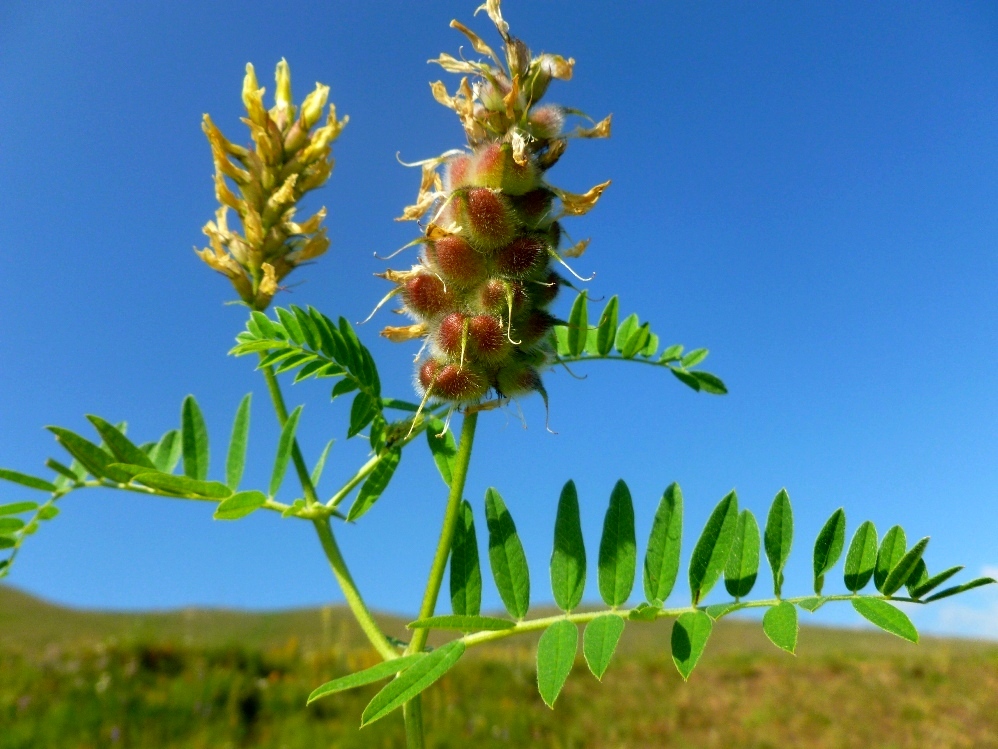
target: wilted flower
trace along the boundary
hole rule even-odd
[[[593,208],[609,181],[578,195],[547,184],[544,173],[564,154],[569,137],[609,137],[610,117],[592,126],[565,133],[566,118],[578,112],[560,106],[539,104],[553,79],[570,80],[575,61],[551,54],[532,56],[525,43],[511,36],[497,0],[490,0],[483,6],[504,41],[504,60],[476,34],[456,20],[450,24],[469,39],[474,50],[487,59],[478,63],[444,54],[432,62],[463,76],[453,95],[441,81],[430,84],[434,99],[458,113],[470,146],[420,163],[423,178],[415,204],[406,208],[399,220],[418,220],[429,214],[419,263],[407,271],[389,271],[383,276],[397,285],[394,290],[417,325],[386,328],[383,334],[393,341],[424,337],[423,359],[417,361],[417,388],[427,397],[453,403],[479,402],[492,391],[502,398],[536,391],[544,394],[540,371],[553,361],[552,328],[557,321],[547,310],[564,282],[552,265],[565,262],[559,251],[562,217],[582,215]],[[589,242],[584,240],[565,250],[563,255],[577,258]]]
[[[247,64],[242,96],[248,117],[242,119],[249,127],[253,144],[250,149],[229,142],[206,113],[203,118],[203,128],[211,146],[215,169],[215,193],[221,206],[202,231],[209,237],[211,247],[196,251],[203,261],[228,277],[244,302],[256,310],[265,309],[278,289],[279,282],[297,266],[326,252],[330,243],[322,223],[326,213],[324,207],[302,223],[295,222],[296,205],[304,194],[325,184],[334,166],[330,148],[349,119],[337,120],[335,106],[331,104],[325,124],[319,126],[330,88],[317,82],[315,90],[306,97],[298,110],[292,102],[290,70],[284,59],[276,67],[275,105],[268,111],[263,104],[264,89],[259,87],[252,64]],[[239,215],[242,231],[228,226],[227,213],[230,208]]]

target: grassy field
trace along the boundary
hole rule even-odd
[[[536,693],[531,644],[522,640],[469,652],[460,665],[425,695],[431,747],[692,747],[998,747],[998,645],[928,639],[916,647],[886,635],[804,627],[797,658],[776,651],[764,638],[757,623],[724,620],[717,625],[703,660],[688,684],[683,684],[668,656],[669,623],[630,626],[613,665],[600,686],[579,659],[554,712],[545,707]],[[378,687],[359,689],[304,707],[306,696],[318,683],[377,661],[345,613],[335,608],[266,613],[195,610],[144,614],[110,614],[62,609],[0,586],[0,749],[69,749],[97,747],[190,748],[267,747],[272,749],[402,747],[401,717],[394,715],[360,732],[358,715]],[[403,636],[402,620],[384,618],[388,630]]]

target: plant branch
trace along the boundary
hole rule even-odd
[[[391,644],[374,619],[366,605],[347,567],[334,536],[328,517],[313,518],[313,523],[333,573],[355,618],[372,645],[384,659],[389,660],[399,657],[399,653]],[[312,505],[320,504],[296,439],[292,447],[292,456],[307,504]],[[288,418],[288,414],[279,383],[272,367],[266,366],[263,371],[277,416],[282,429]]]

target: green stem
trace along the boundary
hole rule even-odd
[[[366,605],[347,567],[334,536],[328,517],[314,518],[313,523],[333,573],[355,618],[372,645],[383,658],[387,660],[399,657],[399,653],[391,644],[374,619]],[[296,439],[292,447],[292,458],[308,505],[314,505],[319,503],[311,478]],[[275,410],[282,429],[288,418],[288,413],[278,381],[272,367],[266,366],[263,371]]]
[[[434,612],[444,573],[451,549],[467,476],[478,417],[478,412],[465,413],[456,457],[452,472],[450,491],[440,535],[419,614],[420,619],[431,617]],[[408,749],[424,749],[421,697],[417,696],[403,705],[403,711]],[[418,629],[414,633],[405,654],[419,652],[424,648],[430,629]]]
[[[635,609],[606,609],[573,614],[561,614],[532,620],[518,621],[509,629],[476,632],[461,638],[467,647],[484,644],[515,635],[542,630],[561,620],[567,620],[577,624],[585,624],[603,615],[613,615],[628,620]],[[796,598],[775,599],[741,602],[737,604],[737,610],[775,606],[782,602],[796,604],[816,596],[801,596]],[[887,601],[923,603],[909,598],[878,595],[842,594],[824,597],[826,602],[852,600],[858,598],[873,598]],[[674,618],[686,613],[704,610],[704,607],[690,607],[663,609],[656,612],[656,618]],[[416,632],[425,631],[417,628]]]

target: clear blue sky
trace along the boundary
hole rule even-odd
[[[581,383],[558,371],[548,376],[554,437],[546,432],[539,398],[524,402],[528,430],[500,412],[483,417],[468,492],[480,515],[484,488],[497,485],[517,518],[532,565],[534,600],[550,600],[546,572],[557,492],[568,477],[578,483],[592,557],[610,488],[622,476],[632,486],[642,543],[663,487],[677,479],[687,498],[687,540],[696,536],[712,506],[732,487],[760,517],[781,485],[788,488],[798,519],[798,544],[788,571],[788,590],[807,592],[812,539],[827,515],[843,504],[851,532],[862,519],[934,537],[926,556],[932,570],[963,562],[972,576],[998,565],[998,254],[998,10],[993,3],[619,3],[506,1],[511,28],[534,48],[576,58],[576,78],[553,88],[550,99],[615,119],[612,140],[575,143],[551,176],[558,185],[581,190],[610,177],[614,182],[595,211],[569,229],[594,241],[578,268],[597,272],[592,296],[620,295],[623,307],[649,320],[665,341],[711,348],[705,367],[725,378],[730,396],[694,395],[665,372],[633,365],[590,364]],[[247,361],[224,356],[244,317],[225,281],[191,253],[214,209],[209,150],[199,126],[207,111],[232,139],[243,140],[239,96],[243,65],[253,60],[263,81],[283,55],[291,65],[297,98],[321,80],[351,122],[336,146],[337,167],[329,184],[311,203],[327,205],[333,248],[317,265],[294,273],[299,285],[281,299],[361,320],[386,290],[373,251],[388,252],[414,238],[415,227],[392,220],[416,193],[418,174],[397,164],[463,145],[459,124],[430,97],[428,82],[446,75],[425,61],[464,41],[447,23],[455,16],[471,24],[475,2],[33,2],[0,7],[0,252],[4,271],[0,305],[0,465],[31,471],[55,450],[45,423],[85,430],[84,412],[129,422],[132,436],[147,440],[176,425],[183,395],[198,395],[215,438],[215,475],[233,412],[243,392],[256,392],[252,477],[264,484],[276,438],[263,387]],[[200,605],[283,607],[340,599],[308,524],[261,513],[239,523],[212,522],[208,506],[94,491],[65,499],[62,515],[27,544],[9,582],[56,601],[91,607],[137,608]],[[337,528],[345,552],[375,608],[416,610],[442,511],[444,491],[422,445],[407,452],[390,490],[359,526]],[[313,459],[328,437],[338,437],[325,489],[363,460],[363,444],[346,443],[344,405],[330,405],[325,385],[294,388],[292,402],[308,401],[300,433]],[[916,616],[930,631],[998,633],[998,595],[982,591]],[[411,394],[411,350],[376,338],[384,316],[362,329],[390,394]],[[852,624],[855,615],[839,607],[817,619]],[[5,485],[0,501],[27,496]],[[486,605],[499,605],[489,584]]]

